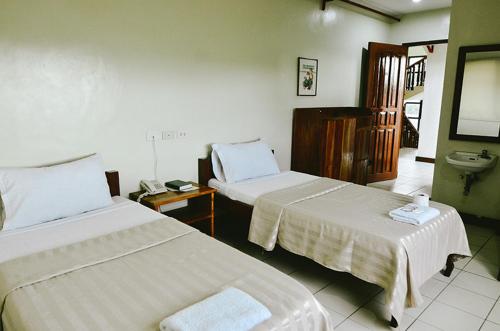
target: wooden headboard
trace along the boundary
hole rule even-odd
[[[198,161],[198,183],[201,185],[207,186],[208,182],[211,178],[215,178],[215,176],[213,172],[212,164],[210,154],[208,157],[204,158],[199,158]]]
[[[112,170],[114,171],[106,171],[105,173],[110,191],[111,196],[116,196],[120,195],[119,173],[120,172],[116,171]]]

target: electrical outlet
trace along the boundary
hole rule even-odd
[[[163,140],[169,140],[176,139],[178,136],[178,132],[176,131],[163,131],[162,134]]]
[[[157,130],[148,130],[146,134],[146,140],[149,141],[158,141],[162,139],[162,132]]]
[[[187,137],[187,132],[185,131],[179,131],[179,135],[178,133],[179,138],[183,138]]]

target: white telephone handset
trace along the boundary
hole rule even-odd
[[[156,194],[163,193],[168,191],[165,186],[160,183],[159,181],[155,180],[141,180],[140,185],[142,189],[146,190],[146,192],[150,195]]]

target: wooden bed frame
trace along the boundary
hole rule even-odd
[[[118,171],[112,170],[110,171],[106,171],[105,173],[111,196],[119,196],[120,194],[119,173]]]
[[[215,212],[217,216],[224,215],[226,214],[238,219],[238,223],[231,225],[238,228],[238,232],[244,235],[248,236],[248,234],[253,208],[253,206],[236,200],[233,200],[219,193],[215,193]],[[208,186],[208,181],[215,177],[210,156],[198,159],[198,183],[202,185]]]
[[[215,193],[215,209],[217,214],[222,213],[227,213],[239,220],[239,227],[241,227],[244,234],[248,236],[249,227],[253,210],[253,206],[236,200],[233,200],[219,193]],[[198,159],[198,180],[199,184],[207,186],[209,180],[215,177],[210,156]],[[445,268],[441,272],[444,276],[449,277],[454,269],[454,258],[451,254],[447,259]],[[395,318],[391,316],[390,326],[394,328],[398,327],[398,324]],[[500,271],[498,277],[500,281]]]

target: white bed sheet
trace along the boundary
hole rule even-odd
[[[11,259],[89,239],[159,219],[165,216],[130,200],[120,197],[113,197],[113,203],[111,206],[79,215],[24,228],[18,229],[0,231],[0,263]]]
[[[302,184],[318,178],[317,176],[293,171],[284,171],[279,174],[261,177],[230,184],[222,182],[214,178],[209,180],[208,185],[209,186],[218,190],[218,192],[232,199],[251,205],[253,205],[258,197],[263,194],[282,189]]]

